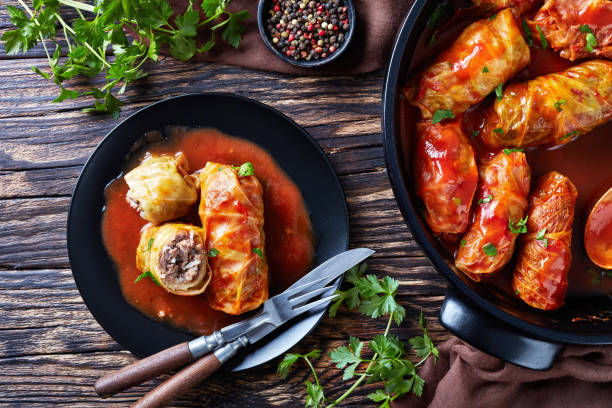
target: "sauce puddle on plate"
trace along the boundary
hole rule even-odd
[[[239,165],[245,162],[252,162],[256,174],[264,189],[266,252],[269,265],[270,296],[280,293],[305,274],[311,265],[314,254],[314,235],[302,195],[298,188],[265,150],[250,141],[228,136],[214,129],[193,129],[171,128],[169,139],[147,146],[146,151],[155,154],[174,154],[180,151],[186,155],[191,172],[201,169],[210,161],[231,165]],[[210,308],[205,295],[189,296],[180,296],[168,293],[149,279],[133,282],[140,274],[136,268],[136,253],[141,230],[147,223],[126,201],[127,186],[122,175],[109,184],[105,191],[106,204],[102,219],[102,230],[105,246],[115,264],[124,298],[134,307],[146,315],[197,335],[206,334],[252,315],[233,316]],[[192,212],[181,220],[200,226],[196,203]],[[137,165],[145,151],[130,160],[126,167],[126,172]]]

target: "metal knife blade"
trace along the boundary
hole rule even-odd
[[[293,289],[317,280],[321,280],[321,286],[326,285],[337,278],[352,267],[358,264],[373,254],[375,251],[365,248],[357,248],[346,251],[331,258],[320,265],[307,274],[292,285],[287,289]],[[263,312],[251,318],[226,327],[220,330],[220,332],[227,343],[241,336],[246,336],[250,343],[254,343],[274,330],[286,322],[268,318],[266,311],[266,303],[271,303],[275,300],[272,298],[265,302]]]

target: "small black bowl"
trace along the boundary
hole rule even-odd
[[[336,51],[327,57],[316,60],[297,60],[290,58],[283,54],[271,43],[269,35],[264,26],[268,11],[272,0],[259,0],[257,16],[258,16],[258,25],[260,34],[264,42],[271,52],[284,61],[295,66],[306,67],[316,67],[324,65],[338,58],[348,47],[354,35],[356,23],[356,14],[354,5],[352,0],[343,0],[344,4],[347,8],[348,17],[350,26],[348,31],[345,35],[345,40]]]

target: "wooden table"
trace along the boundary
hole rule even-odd
[[[0,47],[0,406],[127,406],[160,381],[155,381],[135,388],[108,400],[102,400],[93,392],[93,383],[100,375],[134,361],[134,357],[111,338],[90,315],[77,290],[71,274],[66,247],[66,219],[71,193],[84,162],[108,131],[119,123],[109,117],[82,113],[85,102],[71,101],[58,104],[50,103],[58,94],[57,88],[31,71],[30,66],[46,68],[46,60],[41,48],[32,49],[26,56],[8,57]],[[348,200],[351,226],[351,246],[365,246],[378,251],[369,263],[371,273],[395,277],[401,281],[399,300],[408,312],[405,323],[392,331],[404,340],[418,333],[418,312],[423,308],[433,338],[438,343],[451,336],[440,325],[437,319],[446,284],[442,277],[433,269],[413,239],[400,214],[387,178],[381,138],[381,100],[384,72],[350,77],[292,76],[211,64],[179,62],[169,58],[149,68],[150,76],[131,86],[125,97],[122,118],[151,103],[170,96],[203,91],[231,92],[263,102],[283,112],[305,128],[318,142],[328,155],[340,179]],[[284,382],[276,373],[277,360],[263,366],[234,375],[218,375],[176,402],[175,406],[214,406],[225,407],[302,406],[305,396],[304,383],[310,372],[302,365]],[[303,352],[316,348],[326,351],[345,343],[350,335],[366,340],[384,331],[384,320],[374,321],[342,309],[335,319],[326,318],[295,350]],[[340,371],[333,368],[325,354],[316,364],[328,397],[337,397],[347,388]],[[366,396],[374,387],[366,386],[358,389],[344,406],[365,406],[370,404]],[[0,10],[0,33],[9,27],[6,11]]]

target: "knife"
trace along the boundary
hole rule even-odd
[[[308,310],[302,310],[298,313],[288,313],[284,316],[279,316],[279,311],[283,312],[284,307],[279,307],[278,302],[291,294],[291,306],[298,310],[307,301],[312,298],[312,292],[308,293],[309,297],[302,294],[306,291],[314,289],[318,290],[316,296],[332,289],[325,286],[336,279],[349,269],[358,264],[375,252],[366,248],[356,248],[334,256],[307,274],[292,285],[284,292],[266,301],[262,311],[254,317],[223,328],[207,336],[202,336],[191,341],[177,345],[134,363],[116,372],[108,374],[95,382],[95,391],[102,397],[107,397],[199,359],[204,355],[210,354],[201,360],[216,360],[216,367],[202,379],[214,372],[219,366],[237,353],[240,348],[256,342],[270,333],[290,319]],[[332,296],[311,303],[309,310],[319,310],[331,301]],[[200,368],[207,363],[200,361],[183,370]]]

